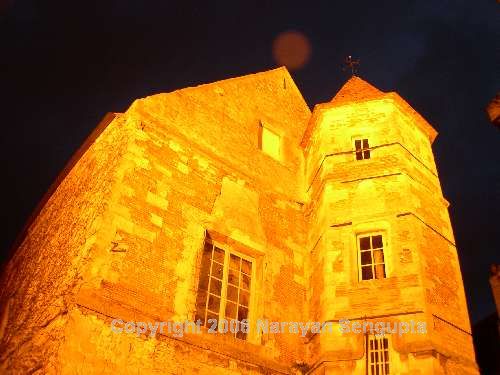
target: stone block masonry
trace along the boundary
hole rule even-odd
[[[349,80],[331,102],[320,104],[311,112],[285,67],[269,71],[135,100],[125,113],[109,115],[60,176],[25,230],[1,278],[0,369],[2,373],[80,374],[373,374],[382,370],[389,374],[477,374],[457,250],[431,147],[437,132],[396,93],[383,93],[356,76]],[[183,322],[214,315],[220,319],[248,319],[252,328],[257,321],[286,322],[316,322],[334,327],[332,332],[317,332],[311,328],[304,334],[251,328],[245,336],[207,333],[207,328],[180,336],[168,333],[118,334],[112,330],[111,322]],[[383,339],[339,330],[342,318],[358,324],[425,322],[427,332],[388,336]],[[273,145],[264,145],[263,133],[272,135]],[[375,358],[373,343],[384,345]]]

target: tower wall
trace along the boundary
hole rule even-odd
[[[311,203],[309,209],[310,226],[309,239],[312,279],[320,288],[311,287],[311,316],[324,321],[332,321],[340,331],[343,319],[360,322],[423,322],[427,328],[427,334],[391,335],[391,371],[406,373],[419,370],[423,373],[476,373],[467,311],[459,265],[447,209],[448,202],[443,198],[431,148],[434,131],[394,93],[380,97],[339,104],[332,102],[316,107],[312,118],[316,123],[306,150],[306,180]],[[323,368],[334,373],[366,373],[366,337],[361,334],[338,334],[335,338],[318,335],[310,340],[311,363],[321,372]],[[360,280],[360,263],[357,237],[377,232],[383,235],[386,279]],[[370,159],[356,161],[355,139],[369,139]]]

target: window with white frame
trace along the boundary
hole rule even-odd
[[[281,139],[280,135],[263,125],[265,124],[260,123],[259,132],[259,148],[265,153],[277,160],[281,160]]]
[[[390,375],[389,343],[389,337],[382,335],[368,335],[367,338],[367,375]]]
[[[384,250],[383,234],[379,233],[372,234],[358,235],[358,247],[359,279],[362,280],[380,279],[386,277]]]
[[[354,142],[355,150],[356,160],[359,160],[370,159],[370,149],[368,139],[355,139]]]
[[[219,322],[223,320],[229,322],[233,321],[240,322],[249,318],[250,294],[254,264],[254,259],[242,254],[219,247],[207,238],[203,250],[196,302],[196,313],[195,320],[201,319],[202,325],[209,327],[214,327],[214,321]],[[228,330],[235,337],[241,339],[247,339],[247,333],[240,327],[232,333]]]

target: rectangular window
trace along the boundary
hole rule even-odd
[[[360,280],[380,279],[386,277],[385,268],[383,238],[382,234],[374,234],[372,235],[363,235],[358,237],[359,255],[359,276]]]
[[[277,160],[280,160],[281,156],[281,137],[276,133],[265,127],[261,122],[259,132],[259,146],[262,151]]]
[[[252,275],[253,260],[243,255],[228,251],[217,246],[207,239],[203,251],[196,303],[196,320],[200,319],[203,325],[210,328],[213,326],[213,319],[218,322],[225,318],[229,324],[232,320],[240,322],[247,319],[250,302],[250,291]],[[233,335],[238,338],[245,339],[247,335],[239,327]]]
[[[367,337],[367,375],[390,375],[389,356],[389,341],[387,337],[380,335],[371,335]]]
[[[356,160],[370,159],[370,148],[369,146],[368,139],[359,139],[355,140],[355,146]]]

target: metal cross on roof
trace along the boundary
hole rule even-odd
[[[351,55],[347,56],[344,61],[343,71],[350,70],[353,77],[356,73],[357,73],[359,64],[360,64],[360,60],[358,59],[353,59]]]

